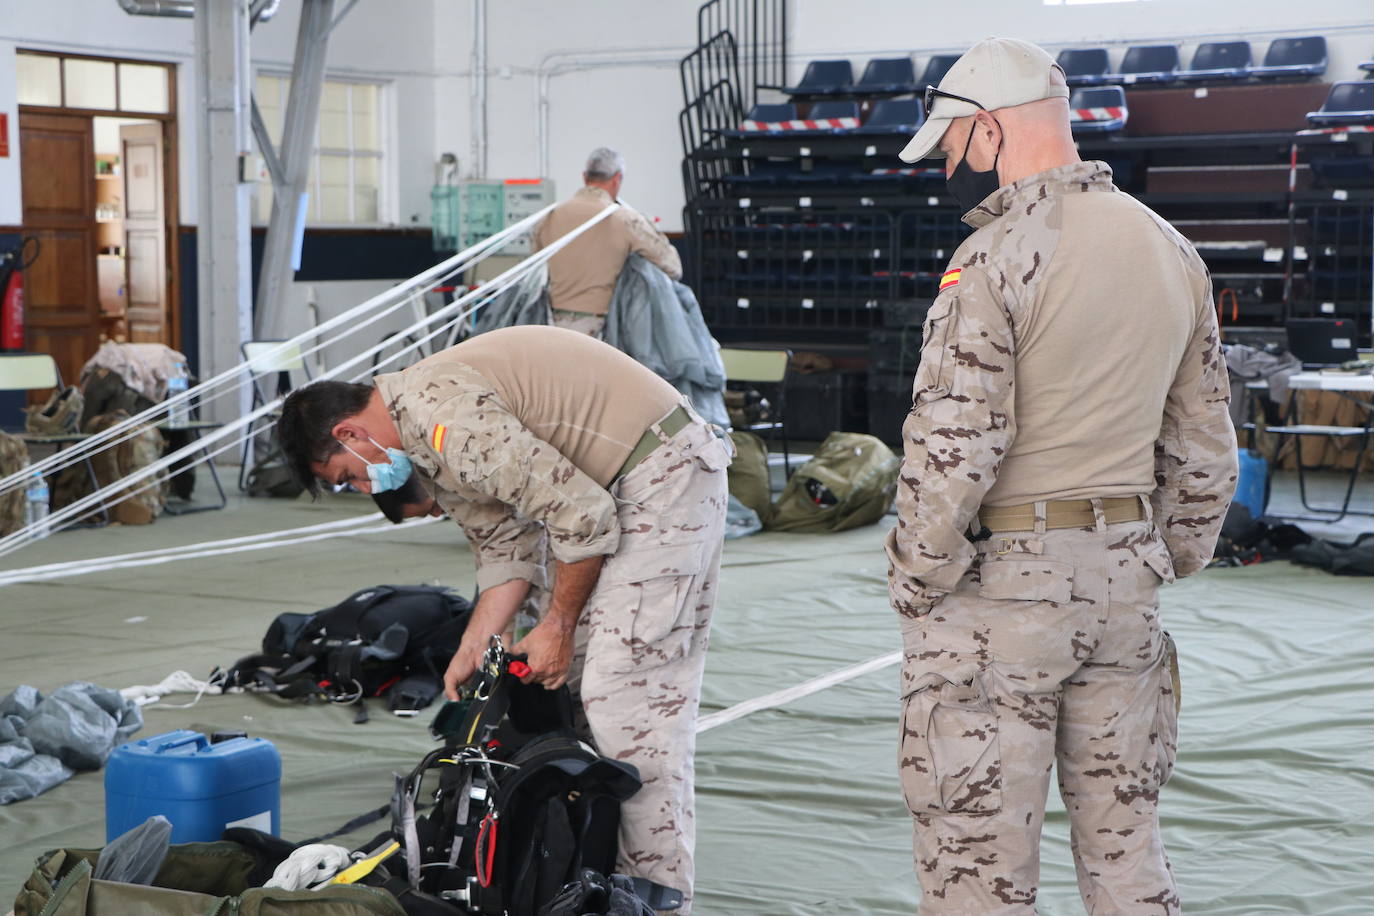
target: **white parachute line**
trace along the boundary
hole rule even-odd
[[[185,544],[115,555],[108,555],[0,571],[0,586],[9,584],[10,580],[31,581],[35,576],[56,577],[62,574],[80,575],[85,568],[147,559],[160,556],[171,556],[213,546],[229,546],[281,539],[321,531],[342,529],[380,521],[383,517],[379,511],[364,515],[328,522],[200,543]]]
[[[401,525],[387,523],[348,530],[323,531],[290,538],[227,546],[193,545],[193,549],[175,554],[167,554],[93,565],[81,569],[46,572],[17,571],[16,575],[0,579],[0,588],[18,584],[84,575],[114,570],[158,565],[185,560],[222,556],[268,549],[278,549],[331,539],[403,530],[443,521],[438,516],[411,520]]]
[[[696,733],[700,734],[753,713],[778,707],[807,696],[901,662],[903,657],[902,650],[897,650],[811,679],[802,683],[742,702],[698,718]]]
[[[116,491],[122,500],[156,484],[150,483],[137,489],[133,486],[153,477],[162,470],[186,459],[192,468],[207,459],[193,457],[277,409],[284,399],[276,398],[179,449],[97,490],[50,514],[40,525],[53,526],[93,513],[86,511],[105,506],[105,497]],[[544,263],[582,234],[601,222],[620,206],[613,202],[597,214],[551,244],[514,265],[485,285],[467,293],[430,315],[425,316],[376,345],[322,374],[319,380],[332,378],[355,366],[386,347],[422,328],[462,310],[471,300],[481,300],[461,317],[474,313],[493,297],[518,282],[526,274]],[[29,526],[0,538],[0,557],[34,539]],[[236,446],[240,439],[216,450],[216,455]],[[428,337],[400,352],[417,347]]]
[[[225,391],[206,396],[208,390],[230,381],[242,384],[250,379],[238,377],[247,372],[251,373],[250,363],[268,361],[291,353],[291,348],[299,346],[314,338],[318,343],[302,351],[302,357],[332,344],[381,317],[409,304],[415,295],[421,295],[440,280],[488,257],[515,236],[527,230],[552,209],[551,205],[409,279],[318,325],[280,343],[274,349],[252,361],[245,360],[217,375],[134,415],[0,480],[0,494],[25,482],[37,471],[48,475],[73,464],[108,446],[122,434],[133,430],[119,441],[136,436],[138,427],[160,416],[169,414],[172,407],[197,397],[207,403],[223,395]],[[383,305],[387,308],[382,314],[360,323],[331,338],[322,337],[326,332]]]

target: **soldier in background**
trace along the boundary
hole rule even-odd
[[[600,338],[618,277],[631,253],[640,254],[676,281],[683,275],[679,255],[667,238],[639,213],[624,205],[548,260],[551,324]],[[603,146],[590,153],[583,175],[584,187],[550,211],[534,232],[535,249],[543,249],[587,221],[618,199],[624,177],[625,161],[619,153]]]
[[[567,683],[585,717],[585,733],[601,754],[637,766],[643,787],[623,805],[618,869],[684,892],[689,912],[693,880],[694,812],[693,766],[697,712],[724,530],[728,450],[675,389],[624,353],[579,333],[540,325],[493,330],[367,385],[324,380],[289,395],[277,428],[284,453],[299,479],[315,493],[319,480],[390,498],[388,517],[431,511],[430,495],[462,527],[475,552],[480,598],[444,680],[449,699],[474,674],[491,635],[505,632],[534,586],[553,591],[543,618],[512,650],[528,654],[532,680],[553,689]]]
[[[899,519],[887,542],[891,600],[900,617],[904,646],[900,780],[915,823],[915,864],[923,890],[921,914],[1029,913],[1039,886],[1039,841],[1052,767],[1068,812],[1081,894],[1090,913],[1178,913],[1180,901],[1158,828],[1158,795],[1175,762],[1178,694],[1172,641],[1160,624],[1157,588],[1207,565],[1236,481],[1236,446],[1208,274],[1192,246],[1161,218],[1114,186],[1106,164],[1080,161],[1071,135],[1064,75],[1043,50],[1025,42],[991,38],[972,47],[926,95],[928,120],[901,155],[907,162],[945,156],[948,187],[975,231],[953,255],[926,320],[897,500]]]

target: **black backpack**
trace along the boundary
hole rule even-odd
[[[445,740],[445,747],[428,754],[410,774],[399,778],[392,802],[392,837],[403,848],[386,867],[394,877],[389,885],[410,913],[443,912],[421,907],[447,901],[456,913],[520,916],[538,916],[588,874],[611,875],[617,858],[620,804],[641,787],[635,767],[604,757],[577,738],[572,725],[572,698],[566,687],[553,691],[519,681],[524,659],[506,654],[495,639],[480,671],[465,691],[467,699],[444,705],[431,728]],[[662,909],[681,905],[681,894],[640,879],[621,879],[643,899]],[[432,808],[420,814],[423,781],[437,774]]]
[[[403,586],[379,585],[357,592],[339,604],[312,614],[282,613],[272,623],[263,639],[262,653],[243,658],[226,674],[224,686],[275,693],[286,698],[322,698],[337,702],[359,702],[359,722],[367,720],[360,702],[366,697],[388,696],[392,712],[414,715],[442,691],[443,674],[461,639],[472,610],[471,602],[446,588],[435,586]]]

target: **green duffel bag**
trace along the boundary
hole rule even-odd
[[[93,872],[100,850],[62,849],[43,854],[15,901],[14,916],[197,916],[403,916],[405,911],[392,895],[381,889],[359,885],[338,885],[319,890],[290,891],[249,886],[249,875],[261,867],[257,856],[239,843],[225,841],[172,845],[152,885],[135,885],[93,879]]]
[[[764,526],[770,530],[804,532],[836,532],[874,523],[886,513],[894,500],[900,463],[893,451],[877,438],[866,434],[834,432],[827,437],[813,457],[798,469],[788,481]]]
[[[770,480],[766,445],[758,435],[743,431],[732,431],[730,435],[735,447],[735,455],[727,472],[729,493],[758,515],[760,522],[766,525],[772,509]]]

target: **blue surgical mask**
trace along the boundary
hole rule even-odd
[[[386,463],[377,463],[369,462],[346,444],[340,441],[341,445],[353,455],[366,462],[368,478],[371,483],[371,493],[375,494],[400,489],[414,473],[411,461],[404,451],[394,448],[383,449],[388,459]],[[368,441],[378,448],[383,448],[368,436]]]

